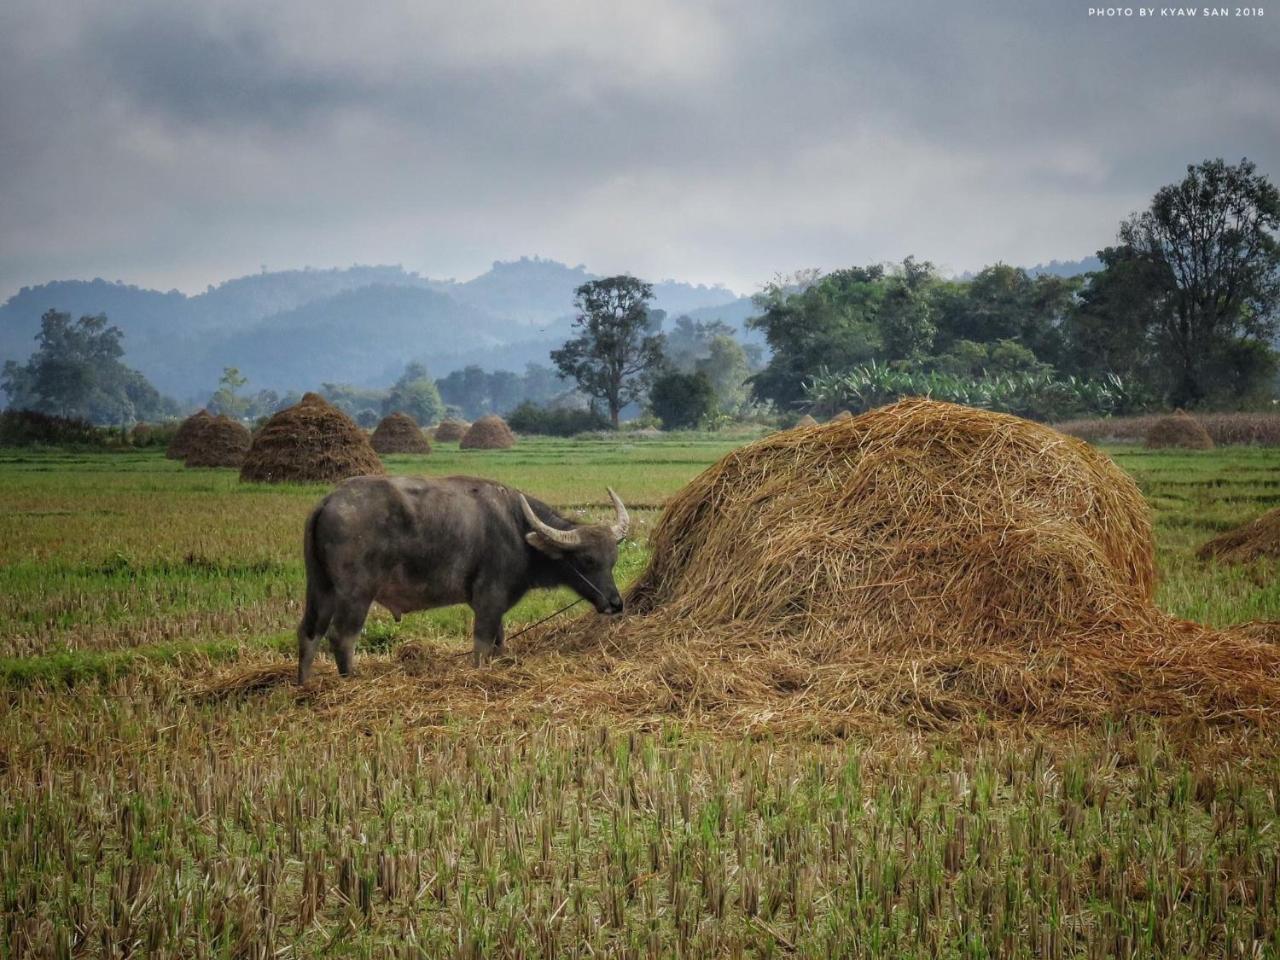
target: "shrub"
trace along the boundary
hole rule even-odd
[[[807,403],[825,416],[844,408],[859,413],[912,396],[926,396],[938,400],[1006,413],[1036,420],[1074,416],[1121,414],[1149,408],[1153,400],[1135,383],[1111,374],[1097,381],[1071,376],[1058,378],[1048,373],[999,374],[980,377],[899,369],[874,362],[842,374],[822,373],[805,385]]]
[[[689,374],[673,371],[664,374],[655,380],[650,391],[650,406],[667,430],[696,427],[713,412],[715,404],[715,388],[704,371]]]
[[[566,437],[590,431],[612,430],[611,421],[595,411],[543,407],[527,400],[512,411],[507,418],[508,425],[518,433]]]
[[[129,439],[132,446],[142,448],[167,447],[172,439],[178,428],[180,421],[170,420],[157,423],[138,423],[131,432]]]
[[[57,416],[29,410],[5,410],[0,415],[0,445],[11,446],[62,445],[82,445],[105,446],[106,435],[85,420]]]

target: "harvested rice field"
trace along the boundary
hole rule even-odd
[[[963,636],[939,632],[937,655],[958,657],[947,673],[912,676],[915,660],[886,647],[895,675],[872,674],[865,653],[823,652],[850,677],[815,668],[804,621],[839,606],[800,610],[758,659],[770,666],[767,700],[732,624],[717,618],[702,637],[686,592],[691,572],[733,586],[725,565],[752,573],[767,539],[734,553],[696,516],[673,528],[683,490],[742,442],[713,437],[563,441],[523,438],[514,449],[384,456],[388,473],[479,474],[530,491],[573,517],[608,519],[607,484],[625,497],[634,526],[619,555],[618,582],[657,596],[680,616],[611,625],[604,652],[590,645],[591,622],[553,623],[513,641],[511,658],[473,669],[465,608],[371,619],[358,649],[359,677],[343,682],[325,658],[307,689],[289,683],[302,590],[301,522],[327,486],[241,483],[234,469],[189,470],[159,454],[0,454],[0,957],[1280,957],[1280,752],[1267,700],[1269,627],[1230,635],[1253,669],[1206,656],[1200,681],[1171,680],[1175,664],[1117,662],[1127,648],[1103,645],[1106,670],[1037,668],[1027,674],[1071,710],[979,709],[983,690],[1008,692],[999,668],[965,674]],[[1101,561],[1128,585],[1123,603],[1147,631],[1183,618],[1213,628],[1280,619],[1279,560],[1264,555],[1243,564],[1196,559],[1202,544],[1280,505],[1280,448],[1220,445],[1212,451],[1146,450],[1136,445],[1103,448],[1121,469],[1098,468],[1136,518],[1149,507],[1154,556],[1143,560],[1139,525],[1118,538],[1097,525]],[[782,434],[703,475],[708,497],[764,490],[754,469],[781,449],[797,464],[813,448]],[[1063,623],[1093,644],[1099,616],[989,632],[992,643],[1043,657]],[[823,589],[864,583],[813,548],[813,532],[792,527],[791,576],[840,575]],[[529,595],[507,618],[509,635],[572,600],[567,591]],[[1020,502],[1009,515],[1034,527],[1068,522],[1049,493]],[[1091,579],[1040,580],[1059,606],[1100,595]],[[956,424],[953,444],[928,469],[969,462],[969,427]],[[753,515],[780,528],[795,509],[772,491]],[[675,660],[681,645],[706,663],[719,650],[739,650],[722,670]],[[1233,692],[1249,709],[1187,716]],[[738,538],[752,536],[752,515],[724,515]],[[890,688],[930,698],[882,708]],[[884,535],[884,521],[866,511],[859,536]],[[1078,569],[1055,545],[1043,570]],[[654,548],[693,563],[648,564]],[[898,600],[879,587],[868,613]],[[958,513],[934,534],[966,529]],[[1082,543],[1067,525],[1053,544]],[[890,473],[871,474],[884,498]],[[973,494],[974,511],[1000,504]],[[1121,680],[1143,685],[1126,701]],[[986,585],[985,565],[964,570]],[[842,702],[850,722],[829,722]]]

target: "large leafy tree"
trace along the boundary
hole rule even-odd
[[[550,354],[562,377],[575,380],[581,392],[605,405],[612,423],[617,428],[621,409],[643,395],[652,377],[663,361],[663,338],[647,306],[653,297],[651,285],[633,277],[622,275],[591,281],[578,287],[575,292],[576,317],[573,326],[578,335]]]
[[[8,360],[0,377],[0,388],[7,394],[9,405],[101,424],[125,424],[138,420],[157,419],[178,413],[175,403],[161,396],[142,374],[121,363],[123,333],[103,315],[85,316],[74,322],[69,314],[50,309],[42,317],[37,349],[24,366]]]
[[[1097,253],[1104,269],[1090,275],[1079,294],[1077,306],[1067,317],[1063,326],[1064,344],[1063,367],[1078,375],[1095,378],[1112,374],[1146,383],[1163,394],[1167,392],[1168,379],[1158,357],[1154,338],[1168,295],[1167,274],[1158,264],[1127,246],[1107,247]]]
[[[1020,343],[1032,351],[1041,362],[1057,363],[1062,353],[1061,325],[1071,311],[1080,280],[1047,275],[1032,277],[1024,269],[1000,263],[984,268],[968,283],[939,283],[933,293],[933,318],[937,324],[936,350],[947,355],[958,342],[989,343],[1008,340]]]
[[[876,319],[884,291],[884,270],[879,264],[863,268],[855,267],[823,275],[811,270],[770,282],[753,300],[760,313],[747,321],[749,327],[763,331],[772,354],[768,365],[751,379],[755,396],[787,407],[805,399],[804,381],[824,370],[842,371],[853,368],[880,355],[882,340]]]
[[[1273,334],[1280,300],[1280,191],[1246,159],[1233,166],[1218,158],[1188,167],[1183,181],[1160,188],[1148,209],[1133,215],[1120,226],[1119,240],[1135,256],[1147,259],[1157,278],[1144,277],[1154,318],[1154,336],[1173,377],[1169,400],[1180,406],[1193,406],[1206,400],[1225,370],[1235,369],[1241,357],[1248,357],[1250,366],[1266,367],[1257,363],[1259,347]]]

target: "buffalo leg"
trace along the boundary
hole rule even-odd
[[[333,599],[331,595],[318,595],[314,596],[308,595],[308,607],[315,603],[315,608],[308,610],[299,626],[297,634],[299,661],[298,683],[303,686],[309,678],[321,637],[325,634],[331,619],[333,607]]]
[[[371,604],[369,600],[351,600],[339,603],[327,636],[340,674],[345,677],[354,675],[354,651],[356,642],[362,629]]]
[[[473,663],[478,666],[492,655],[502,653],[504,640],[502,618],[506,611],[505,606],[498,603],[483,603],[472,607],[475,614],[473,637]]]

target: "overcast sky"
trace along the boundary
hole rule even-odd
[[[473,277],[495,260],[537,253],[604,272],[727,284],[747,294],[778,272],[896,259],[911,253],[961,272],[999,259],[1024,264],[1085,256],[1112,240],[1118,220],[1203,157],[1249,158],[1280,180],[1280,8],[1250,19],[1093,18],[1086,3],[858,0],[545,0],[322,3],[315,0],[4,0],[0,7],[0,296],[51,279],[94,276],[186,291],[258,269],[396,262],[434,277]]]

